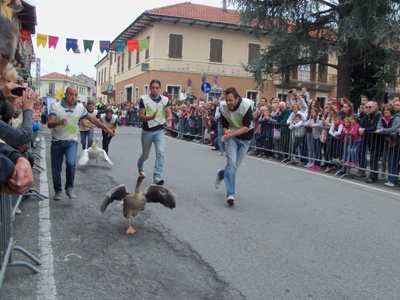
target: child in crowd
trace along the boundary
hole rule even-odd
[[[121,114],[121,112],[118,112],[117,115],[117,123],[120,127],[122,123],[121,117],[122,119]]]
[[[310,161],[308,165],[306,165],[307,168],[315,171],[320,170],[321,161],[322,155],[322,145],[320,139],[321,134],[322,130],[323,122],[320,117],[318,108],[315,107],[310,109],[310,117],[305,126],[312,128],[312,138],[313,136],[311,151],[310,156],[313,160]]]
[[[361,145],[362,141],[362,136],[360,136],[359,131],[359,120],[357,116],[354,115],[350,117],[350,121],[351,127],[350,133],[353,137],[353,143],[351,147],[350,154],[350,162],[346,165],[358,167],[359,152],[359,149]]]
[[[343,163],[344,161],[347,166],[350,159],[350,151],[353,141],[353,137],[350,133],[351,129],[352,129],[350,119],[351,118],[347,117],[343,119],[344,125],[342,133],[343,143],[343,153],[342,160],[338,163]]]
[[[293,154],[296,154],[297,150],[298,150],[300,156],[302,156],[300,160],[298,161],[297,166],[302,167],[300,166],[304,166],[304,163],[308,161],[304,158],[306,156],[305,149],[306,149],[305,144],[305,130],[304,123],[302,119],[302,115],[298,113],[298,114],[295,115],[294,119],[295,123],[289,122],[289,129],[293,131],[294,133]]]
[[[333,144],[331,148],[332,152],[330,156],[330,160],[334,163],[339,163],[340,158],[343,147],[342,132],[344,127],[344,123],[339,114],[334,117],[333,123],[334,123],[331,127],[329,131],[329,134],[333,137],[335,138],[331,140]]]
[[[271,156],[271,152],[267,149],[271,149],[271,145],[270,143],[272,135],[272,128],[270,123],[271,115],[271,114],[268,109],[262,111],[263,115],[263,119],[259,118],[258,125],[259,126],[261,126],[261,133],[256,139],[256,141],[260,143],[263,148],[260,152],[262,157],[264,158],[268,158]]]

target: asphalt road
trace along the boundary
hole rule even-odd
[[[208,146],[167,138],[164,173],[165,185],[177,195],[177,208],[170,210],[158,204],[148,204],[143,212],[131,221],[137,233],[126,236],[127,221],[122,214],[122,204],[112,203],[103,215],[98,209],[107,191],[123,182],[132,191],[137,177],[136,162],[141,152],[139,128],[119,128],[109,147],[113,167],[102,159],[97,166],[92,160],[87,166],[77,168],[75,183],[77,199],[71,200],[64,196],[60,202],[52,200],[53,193],[50,168],[50,137],[45,129],[47,174],[35,174],[37,187],[49,190],[50,200],[41,202],[30,197],[21,204],[22,214],[17,215],[14,225],[15,244],[24,247],[44,261],[39,276],[22,267],[8,267],[0,295],[0,299],[268,299],[400,299],[399,220],[399,188],[388,189],[382,183],[368,186],[357,180],[338,180],[322,174],[253,157],[246,157],[237,175],[236,205],[229,208],[226,203],[226,191],[223,183],[218,191],[213,186],[217,170],[226,164],[226,156],[220,157]],[[143,189],[152,182],[152,171],[155,159],[153,147],[151,157],[145,164],[146,178],[143,183]],[[16,259],[29,261],[22,254],[16,253]],[[101,138],[100,131],[94,135]]]

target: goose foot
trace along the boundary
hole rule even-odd
[[[135,232],[135,228],[134,230],[132,226],[129,226],[126,232],[126,234],[134,234]]]

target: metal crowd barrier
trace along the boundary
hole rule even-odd
[[[264,123],[260,132],[255,134],[252,145],[254,153],[262,151],[267,157],[271,157],[273,153],[276,158],[282,159],[281,163],[291,164],[296,163],[318,162],[319,165],[324,163],[326,167],[333,167],[336,171],[332,177],[340,175],[342,179],[344,176],[353,177],[350,171],[353,168],[365,172],[370,172],[369,178],[378,179],[378,174],[385,176],[394,177],[399,178],[399,165],[400,155],[399,134],[385,134],[372,132],[364,134],[361,141],[354,141],[354,138],[349,134],[344,134],[340,139],[330,136],[328,127],[322,127],[322,130],[327,130],[327,138],[325,144],[319,139],[314,138],[312,131],[308,131],[306,126],[304,135],[300,137],[296,137],[293,131],[290,130],[288,125],[284,124]],[[369,163],[370,168],[367,167]]]
[[[17,208],[23,196],[13,196],[5,194],[0,194],[0,289],[1,289],[5,273],[7,267],[18,266],[24,266],[30,269],[35,273],[40,273],[40,271],[30,263],[23,261],[16,261],[14,258],[14,251],[20,251],[33,261],[36,265],[41,265],[42,263],[39,259],[34,256],[29,252],[23,248],[18,246],[14,246],[13,231],[13,221],[15,214]]]

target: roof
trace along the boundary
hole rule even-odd
[[[238,11],[228,9],[224,11],[219,7],[213,7],[204,5],[196,4],[189,2],[184,2],[173,5],[161,7],[146,11],[147,13],[179,17],[216,22],[235,24],[238,24],[240,20],[239,13]]]
[[[16,13],[16,14],[18,18],[21,22],[22,28],[23,29],[31,31],[31,34],[35,34],[36,32],[37,18],[36,13],[36,9],[35,5],[32,4],[25,0],[22,0],[21,2],[23,6],[23,10],[20,12]]]
[[[66,75],[55,72],[45,75],[40,77],[40,79],[45,79],[62,80],[66,80],[78,83],[82,85],[86,85],[83,81],[76,79],[73,78]]]
[[[175,24],[183,24],[191,26],[202,26],[207,28],[211,27],[223,30],[230,30],[239,31],[240,19],[240,12],[227,9],[225,12],[222,8],[196,4],[189,2],[185,2],[148,10],[144,12],[135,20],[111,43],[110,50],[116,51],[115,40],[127,40],[132,39],[149,26],[153,26],[154,23],[161,22],[167,22]]]

